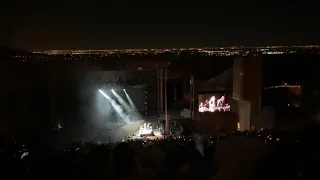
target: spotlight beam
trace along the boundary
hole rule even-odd
[[[126,96],[131,107],[132,108],[135,110],[137,109],[135,105],[130,97],[126,91],[124,90]]]
[[[114,95],[118,100],[123,107],[124,105],[124,108],[128,111],[131,109],[128,103],[124,101],[124,99],[118,95],[115,91],[112,90],[112,92]]]
[[[139,118],[140,120],[141,116],[137,113],[135,112],[135,108],[130,106],[124,99],[113,90],[112,91],[112,92],[119,102],[124,108],[126,111]]]
[[[108,101],[115,110],[123,120],[127,123],[131,122],[127,119],[127,117],[123,114],[123,110],[121,106],[117,104],[115,100],[114,100],[106,94],[101,90],[98,91],[108,100]]]

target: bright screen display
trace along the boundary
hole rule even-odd
[[[223,94],[202,94],[200,95],[199,96],[199,104],[198,111],[201,112],[223,112],[230,111],[230,105],[228,104],[226,96]]]

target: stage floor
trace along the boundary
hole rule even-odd
[[[154,129],[154,136],[142,137],[140,137],[139,130],[140,130],[140,126],[144,124],[145,123],[151,123],[153,127],[154,128],[155,128],[158,121],[158,117],[156,116],[144,116],[140,120],[127,124],[109,129],[101,133],[99,137],[97,138],[93,138],[89,141],[107,142],[112,141],[112,142],[125,140],[128,139],[143,139],[147,138],[148,139],[152,139],[163,138],[163,137],[158,129]]]
[[[134,139],[143,140],[145,139],[150,140],[162,139],[165,137],[159,132],[157,131],[159,130],[154,130],[154,136],[148,136],[140,137],[138,134],[134,136],[130,136],[126,139],[129,140],[136,140]]]
[[[117,141],[125,139],[129,136],[132,136],[139,132],[140,126],[144,124],[145,122],[145,120],[138,120],[138,121],[127,124],[111,130],[111,138],[113,141]]]
[[[118,139],[122,138],[123,141],[123,138],[131,140],[138,139],[147,139],[151,140],[156,139],[161,139],[164,137],[161,134],[159,129],[153,129],[154,135],[155,136],[148,136],[140,137],[139,130],[140,130],[140,126],[144,124],[145,123],[151,123],[154,128],[155,126],[155,125],[158,121],[158,120],[156,116],[148,116],[143,118],[145,119],[133,123],[127,124],[116,129],[115,131],[119,131],[117,133]]]

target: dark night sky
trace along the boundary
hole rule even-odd
[[[95,49],[128,48],[202,47],[207,46],[230,45],[260,45],[275,44],[279,45],[292,44],[316,44],[320,42],[319,31],[320,33],[318,6],[315,2],[307,0],[294,1],[272,0],[258,1],[224,0],[216,1],[212,0],[176,1],[151,1],[126,0],[84,1],[40,1],[18,2],[14,0],[1,1],[0,10],[0,45],[4,45],[29,50],[58,49]]]

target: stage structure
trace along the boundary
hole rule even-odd
[[[168,70],[166,69],[160,69],[157,71],[158,79],[157,77],[158,81],[158,113],[159,115],[164,114],[166,124],[165,127],[166,132],[169,132],[169,121],[168,117],[167,100],[167,86],[168,74]]]
[[[158,91],[157,89],[158,95],[158,113],[160,117],[164,117],[164,118],[166,122],[166,132],[169,132],[169,122],[170,120],[168,114],[168,107],[167,102],[168,104],[167,89],[167,84],[169,79],[176,79],[179,77],[172,74],[171,73],[168,77],[169,71],[168,69],[158,69],[157,72],[157,83]],[[176,96],[176,88],[174,88],[174,93]],[[175,87],[175,84],[174,85]]]
[[[237,113],[233,111],[234,104],[230,87],[232,86],[232,69],[229,69],[215,77],[206,81],[195,81],[193,78],[191,82],[190,93],[192,94],[190,106],[193,108],[194,118],[196,121],[198,131],[202,132],[207,133],[219,134],[221,132],[225,132],[229,133],[237,129],[237,125],[238,119]]]
[[[166,127],[168,130],[169,124],[168,114],[167,107],[167,83],[168,79],[176,78],[178,77],[168,77],[169,72],[168,69],[162,69],[161,67],[153,69],[145,69],[140,67],[136,70],[132,70],[127,73],[129,71],[117,71],[108,73],[103,71],[102,72],[98,72],[94,75],[97,80],[100,81],[101,86],[100,84],[99,88],[103,88],[116,90],[129,89],[127,88],[133,89],[144,89],[144,108],[146,109],[144,114],[147,115],[148,111],[147,112],[148,106],[148,101],[154,102],[152,98],[152,93],[149,100],[148,97],[149,91],[148,89],[152,89],[152,84],[156,82],[157,84],[157,99],[155,103],[157,106],[158,115],[163,117],[166,121]],[[136,82],[133,76],[137,76],[141,79],[147,79],[150,84],[149,88],[147,86],[146,84],[138,84],[140,83],[132,84],[128,82]],[[101,81],[103,79],[111,79],[113,80],[105,81],[101,82]],[[157,81],[154,81],[153,77],[156,77]],[[150,72],[150,74],[146,75],[145,72]],[[138,96],[134,95],[133,98],[138,98]],[[153,74],[156,70],[157,75]],[[154,91],[150,90],[150,94]],[[141,108],[136,108],[141,111]],[[151,106],[151,111],[153,109]],[[151,104],[150,106],[155,105]],[[138,95],[140,94],[138,91]],[[136,91],[138,90],[131,90]],[[89,78],[92,79],[94,78]]]
[[[156,84],[157,82],[157,108],[158,114],[159,116],[163,116],[166,121],[166,128],[168,131],[169,127],[168,109],[167,102],[167,83],[168,79],[173,78],[177,78],[175,77],[168,77],[168,69],[139,69],[134,72],[143,72],[147,71],[152,72],[152,75],[156,70],[157,74],[156,79],[157,79]],[[138,93],[137,94],[133,93],[131,93],[135,95],[131,97],[136,99],[140,98],[140,92],[137,92],[138,90],[138,89],[142,89],[144,93],[144,114],[147,115],[148,111],[147,112],[148,106],[148,86],[145,84],[130,84],[131,81],[125,81],[128,79],[133,78],[129,76],[125,76],[125,70],[122,74],[124,78],[120,78],[115,76],[113,72],[112,76],[113,75],[112,79],[118,78],[118,80],[114,81],[107,81],[101,82],[98,88],[103,89],[107,89],[110,91],[111,89],[115,91],[121,91],[124,89],[126,89],[128,93],[129,91],[136,92]],[[142,107],[137,105],[137,109],[142,112]],[[105,77],[110,77],[110,74],[106,74]],[[151,77],[151,74],[149,74],[149,78],[153,78],[153,76]],[[155,81],[151,82],[152,83]]]
[[[195,120],[195,82],[194,78],[190,72],[190,105],[191,119],[194,120]]]
[[[237,129],[237,125],[238,119],[237,113],[231,111],[232,107],[228,102],[232,101],[232,96],[230,92],[220,91],[214,92],[201,92],[198,96],[198,109],[196,117],[198,130],[202,132],[218,134],[218,133],[223,132],[229,133]]]

